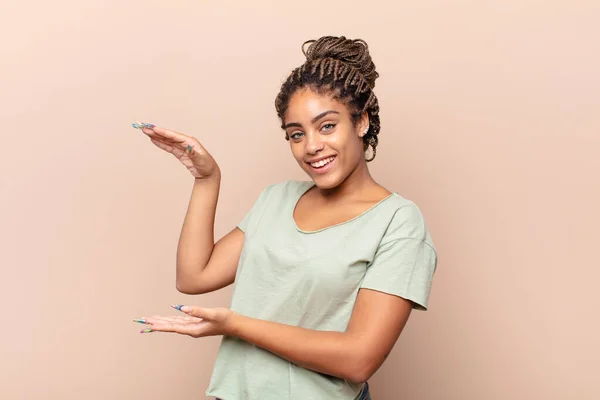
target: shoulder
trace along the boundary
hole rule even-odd
[[[384,241],[390,241],[402,239],[413,239],[426,242],[433,246],[427,226],[426,220],[423,213],[419,207],[415,202],[396,193],[392,193],[386,203],[386,207],[387,225],[384,237]]]

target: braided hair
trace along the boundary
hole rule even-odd
[[[360,39],[348,39],[345,37],[325,36],[315,40],[306,41],[302,46],[302,50],[306,58],[306,62],[292,71],[281,87],[280,93],[276,97],[275,106],[283,128],[285,115],[291,98],[296,91],[302,88],[309,88],[318,94],[328,94],[348,107],[353,124],[357,123],[362,115],[366,112],[369,118],[369,130],[363,137],[363,144],[365,153],[371,146],[373,155],[365,161],[370,162],[375,158],[380,128],[379,107],[378,100],[374,93],[375,81],[379,75],[369,54],[367,43]],[[287,132],[285,138],[289,140]]]

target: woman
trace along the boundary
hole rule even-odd
[[[194,137],[145,124],[140,127],[156,146],[175,155],[196,178],[178,246],[176,275],[177,289],[185,294],[200,294],[217,290],[235,282],[231,309],[172,305],[187,315],[173,317],[159,316],[137,320],[151,326],[141,332],[174,332],[194,337],[224,335],[206,395],[225,400],[340,399],[370,399],[367,381],[384,362],[406,323],[412,309],[426,310],[432,280],[437,264],[437,255],[422,214],[414,203],[382,187],[371,176],[366,164],[375,157],[380,125],[378,102],[373,90],[378,76],[364,41],[329,36],[304,43],[303,48],[307,61],[294,70],[283,84],[275,104],[293,156],[309,177],[309,182],[289,181],[267,186],[240,224],[215,244],[213,228],[220,182],[220,171],[216,162]]]

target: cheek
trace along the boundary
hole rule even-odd
[[[364,143],[362,138],[360,137],[359,137],[355,140],[354,145],[355,151],[360,159],[364,157]]]
[[[290,141],[290,149],[294,158],[299,162],[303,161],[304,155],[304,149],[301,143],[294,143]]]
[[[349,131],[342,134],[342,132],[338,135],[332,135],[331,140],[329,143],[331,147],[335,149],[335,150],[344,154],[345,158],[352,160],[358,155],[362,154],[363,145],[362,142],[362,138],[358,137],[353,131]]]
[[[352,170],[357,167],[364,158],[364,154],[362,140],[363,139],[354,137],[355,138],[349,138],[349,140],[345,143],[343,164],[348,170]]]

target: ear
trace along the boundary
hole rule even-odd
[[[365,136],[369,129],[370,125],[368,114],[366,111],[365,113],[363,113],[359,120],[357,124],[358,134],[361,138]]]

